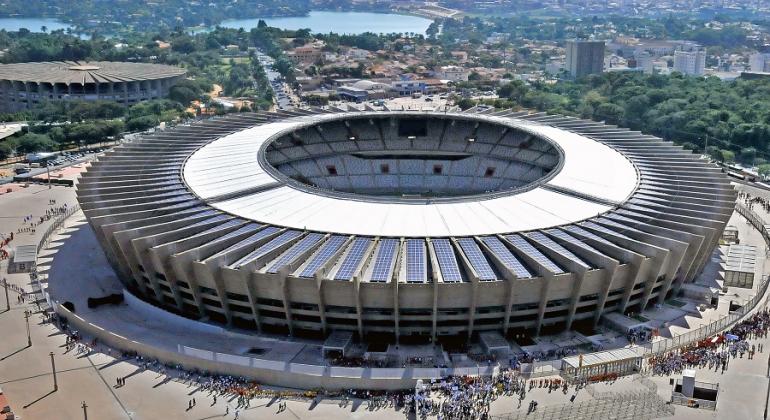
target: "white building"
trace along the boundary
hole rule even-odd
[[[457,66],[442,66],[436,73],[436,77],[442,80],[457,81],[467,81],[470,73],[467,69]]]
[[[695,50],[693,51],[676,51],[674,55],[674,71],[676,71],[686,75],[691,75],[700,76],[704,74],[705,70],[705,63],[706,53],[702,50]]]
[[[750,70],[753,72],[770,72],[770,53],[756,53],[751,55],[749,60]]]
[[[654,58],[648,51],[642,51],[635,54],[636,66],[643,71],[644,74],[653,74],[654,70],[654,63],[653,65]]]

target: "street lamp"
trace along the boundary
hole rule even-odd
[[[29,323],[29,319],[32,313],[31,311],[27,310],[23,313],[25,314],[26,328],[28,340],[28,347],[31,347],[32,345],[30,330]]]
[[[54,382],[54,391],[58,391],[58,385],[57,380],[55,363],[54,358],[54,354],[55,353],[51,352],[49,353],[51,361],[53,378]]]
[[[8,283],[6,279],[4,278],[3,280],[5,292],[5,298],[6,302],[7,310],[10,311],[10,304],[8,287]]]

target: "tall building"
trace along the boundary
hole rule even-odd
[[[770,72],[770,53],[755,53],[750,56],[750,62],[749,60],[750,67],[751,72]]]
[[[702,50],[694,50],[692,51],[675,51],[674,56],[674,71],[676,71],[686,75],[690,75],[699,76],[704,74],[706,53]]]
[[[604,61],[605,45],[604,41],[596,41],[574,40],[572,41],[567,41],[566,52],[566,66],[573,78],[580,78],[592,74],[603,73]]]
[[[649,52],[645,51],[637,52],[634,57],[637,64],[637,68],[641,68],[645,74],[653,74],[654,70],[653,57]]]

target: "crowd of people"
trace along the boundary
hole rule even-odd
[[[435,381],[416,391],[414,395],[407,396],[405,403],[408,412],[414,412],[422,418],[433,415],[442,420],[484,420],[489,418],[490,404],[501,396],[512,396],[518,398],[519,409],[528,392],[535,388],[545,388],[549,393],[560,390],[566,395],[569,389],[568,383],[557,378],[532,379],[528,381],[516,369],[504,369],[496,376],[490,377],[450,377]],[[528,412],[536,411],[538,402],[533,400],[529,402]]]
[[[738,202],[742,201],[744,205],[753,211],[755,206],[763,209],[766,213],[770,213],[770,200],[763,197],[753,196],[749,193],[745,192],[738,192]]]
[[[750,344],[748,340],[766,337],[770,326],[770,311],[766,308],[735,325],[728,331],[700,341],[690,346],[663,355],[650,358],[648,362],[653,374],[658,375],[668,375],[679,373],[688,368],[704,368],[713,369],[722,373],[728,368],[731,359],[742,358],[746,355],[751,360],[757,351],[762,352],[763,348],[761,344]]]
[[[60,206],[56,206],[56,200],[49,200],[49,205],[53,207],[46,209],[45,215],[36,218],[32,215],[24,216],[23,221],[23,225],[17,229],[17,234],[22,233],[35,233],[38,226],[58,216],[64,215],[67,212],[68,208],[66,203]]]

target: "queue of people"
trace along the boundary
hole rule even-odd
[[[759,344],[750,344],[748,340],[766,337],[770,326],[770,311],[765,308],[735,325],[728,331],[706,339],[687,347],[659,356],[651,357],[648,362],[654,375],[668,375],[679,373],[688,368],[707,368],[724,373],[728,367],[731,359],[742,358],[746,355],[751,360],[757,351],[762,352],[764,348]]]

